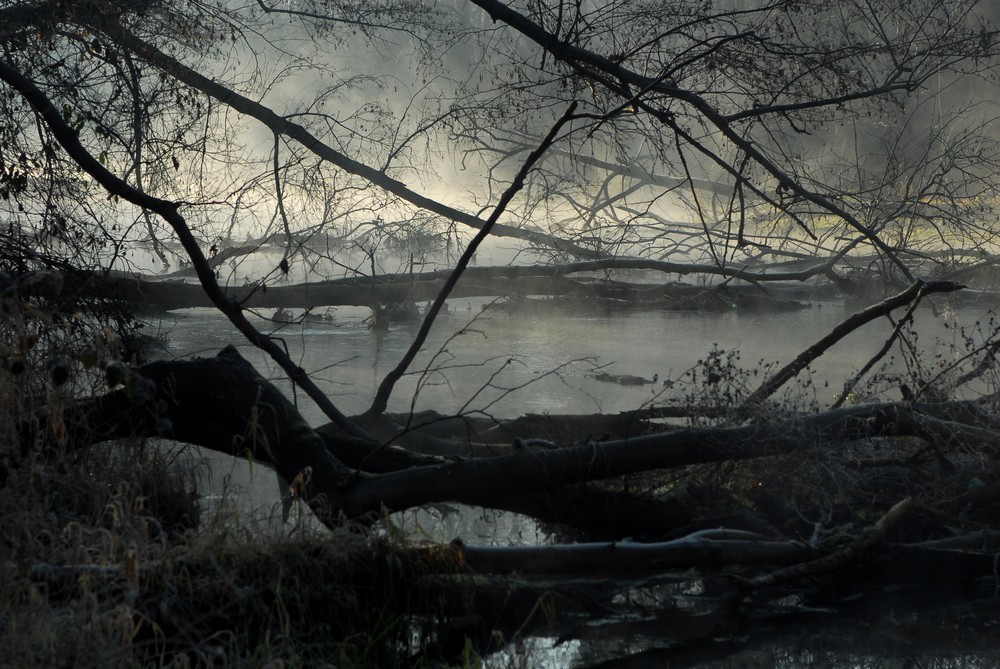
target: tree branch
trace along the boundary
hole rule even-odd
[[[464,271],[482,242],[488,235],[517,192],[523,187],[526,175],[554,141],[560,129],[571,119],[577,103],[572,103],[567,110],[553,126],[537,148],[527,157],[511,184],[504,192],[489,218],[470,243],[464,252],[428,311],[420,328],[410,347],[397,366],[386,375],[379,387],[369,412],[377,414],[385,411],[389,397],[395,384],[403,375],[419,351],[445,301]]]
[[[836,215],[857,230],[897,266],[906,278],[913,280],[910,271],[872,229],[865,225],[852,214],[829,199],[804,187],[747,139],[735,130],[731,122],[703,97],[692,91],[680,88],[671,81],[640,74],[625,67],[618,62],[584,48],[565,42],[522,14],[496,0],[470,0],[488,13],[494,21],[501,21],[538,44],[555,57],[578,69],[584,75],[588,72],[581,64],[603,73],[613,80],[627,85],[607,87],[616,94],[630,100],[629,85],[670,97],[689,105],[744,153],[776,179],[780,187]],[[639,106],[661,120],[670,120],[672,115],[653,108],[648,102],[642,101]],[[869,90],[869,97],[881,94],[881,89]]]
[[[966,286],[948,281],[936,281],[926,282],[919,280],[900,293],[854,314],[839,324],[829,333],[797,356],[794,360],[768,379],[746,399],[738,411],[753,411],[784,384],[795,376],[832,346],[849,334],[872,320],[885,315],[921,296],[933,293],[958,291]]]
[[[132,187],[108,170],[82,146],[76,131],[69,126],[47,97],[35,84],[4,61],[0,60],[0,78],[16,90],[28,101],[52,132],[54,136],[70,157],[110,194],[118,196],[140,207],[154,211],[171,226],[196,270],[201,286],[215,307],[226,316],[250,343],[264,351],[288,374],[292,381],[305,391],[328,417],[348,433],[361,438],[368,438],[367,434],[351,422],[314,383],[305,371],[292,360],[285,351],[271,339],[257,330],[246,318],[240,305],[229,299],[216,281],[215,276],[176,203],[153,197]]]
[[[304,127],[276,114],[273,110],[240,94],[197,72],[143,40],[116,22],[109,21],[108,25],[100,27],[121,45],[131,49],[145,60],[191,87],[262,123],[273,133],[291,138],[316,155],[350,173],[354,174],[420,208],[480,230],[486,225],[486,221],[476,216],[444,204],[420,194],[383,172],[351,158],[326,144]],[[541,232],[495,223],[492,227],[495,235],[515,238],[555,249],[577,257],[597,258],[604,254],[581,248],[569,242]]]

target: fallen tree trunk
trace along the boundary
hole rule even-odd
[[[822,413],[736,427],[688,428],[596,443],[522,452],[487,459],[433,460],[413,460],[409,468],[405,451],[386,451],[398,462],[380,468],[388,473],[373,475],[355,469],[382,452],[379,445],[336,434],[322,435],[305,423],[292,404],[230,345],[214,358],[154,362],[137,369],[122,389],[73,405],[62,419],[81,444],[131,436],[157,436],[187,442],[273,467],[285,481],[300,481],[298,492],[325,522],[334,522],[341,512],[350,518],[447,501],[529,512],[524,501],[543,492],[542,498],[568,486],[637,472],[796,453],[814,446],[881,436],[913,435],[927,439],[946,438],[949,447],[968,439],[993,451],[1000,442],[1000,431],[966,426],[922,413],[917,406],[890,404],[855,406]],[[22,450],[34,443],[32,426],[48,424],[46,420],[25,420],[21,430]]]
[[[800,308],[794,299],[806,299],[813,287],[804,285],[795,290],[788,284],[776,293],[753,286],[698,286],[681,283],[645,284],[586,277],[572,278],[567,274],[599,270],[601,266],[579,263],[568,266],[548,266],[469,268],[449,296],[456,299],[467,298],[542,295],[560,297],[567,307],[588,307],[596,301],[609,302],[622,306],[669,308],[707,308],[716,305],[727,309],[733,304],[749,307]],[[228,298],[248,308],[275,308],[308,309],[323,306],[372,306],[382,303],[417,302],[434,300],[447,278],[440,272],[344,278],[298,284],[228,286],[225,291]],[[180,280],[163,280],[143,275],[95,277],[94,281],[123,301],[148,309],[166,310],[214,306],[199,285]],[[689,266],[687,273],[702,273],[705,268]],[[533,302],[522,300],[521,310],[527,311]],[[773,282],[784,275],[765,275]]]
[[[454,546],[460,553],[462,561],[477,573],[528,573],[563,574],[607,571],[617,573],[654,572],[687,567],[693,565],[706,566],[797,563],[815,556],[816,551],[804,543],[795,541],[778,541],[760,535],[729,530],[707,530],[670,541],[654,543],[641,543],[628,540],[613,542],[568,544],[549,546]]]

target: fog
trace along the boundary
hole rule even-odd
[[[42,277],[114,291],[98,307],[124,305],[141,320],[147,346],[128,360],[93,360],[117,341],[101,322],[81,345],[73,339],[90,303],[14,319],[0,372],[18,376],[36,339],[14,329],[41,323],[66,350],[37,364],[47,410],[55,371],[81,367],[80,401],[127,397],[122,413],[145,410],[129,437],[185,436],[212,454],[199,482],[208,515],[235,499],[243,529],[263,517],[284,533],[363,519],[376,537],[497,545],[539,544],[626,536],[626,521],[655,538],[700,546],[719,525],[736,532],[742,553],[728,562],[695,556],[684,588],[628,581],[630,564],[613,587],[599,574],[586,587],[603,601],[586,612],[626,646],[632,638],[620,618],[645,616],[663,628],[712,599],[704,583],[720,575],[717,614],[813,613],[825,607],[849,613],[856,597],[766,564],[775,581],[729,578],[779,542],[839,580],[876,549],[866,542],[921,500],[920,518],[896,549],[994,527],[994,455],[997,326],[998,121],[1000,41],[996,3],[858,0],[836,3],[751,0],[566,2],[234,1],[219,4],[155,2],[121,6],[94,25],[70,2],[43,26],[19,5],[3,6],[6,55],[0,184],[6,221],[4,281],[10,295]],[[204,375],[180,376],[233,345],[219,360],[246,375],[213,394]],[[425,438],[430,452],[380,471],[368,460]],[[418,411],[463,426],[467,433],[441,435],[411,422]],[[157,384],[136,373],[119,389],[106,372],[126,367],[166,372]],[[554,667],[588,660],[582,642],[549,653]],[[766,381],[801,354],[808,362],[772,394]],[[369,450],[354,463],[353,440],[311,430],[332,420]],[[980,586],[995,576],[990,554],[975,554]],[[295,486],[285,500],[258,455]],[[521,516],[448,505],[455,500],[532,514]],[[844,335],[818,357],[812,346],[835,331]],[[714,648],[718,631],[711,620],[698,640]],[[675,646],[659,629],[641,643]],[[882,572],[887,590],[912,586]],[[524,416],[526,433],[513,436],[511,423]],[[279,521],[282,501],[302,501]],[[563,433],[545,426],[567,415]]]

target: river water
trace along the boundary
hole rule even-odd
[[[673,311],[583,315],[554,309],[511,317],[502,311],[481,310],[486,300],[462,300],[450,305],[453,313],[440,317],[409,374],[400,381],[390,401],[389,411],[433,409],[443,413],[480,411],[504,419],[527,413],[563,413],[620,412],[665,399],[663,383],[678,379],[714,348],[740,352],[740,367],[763,370],[765,363],[787,363],[852,313],[840,303],[814,302],[800,310],[742,312],[736,309],[715,312]],[[398,362],[415,335],[419,322],[394,323],[386,334],[373,334],[363,320],[370,312],[360,308],[329,309],[329,320],[283,326],[258,317],[257,326],[282,338],[289,351],[347,415],[367,410],[381,379]],[[164,342],[166,357],[210,356],[232,343],[267,377],[281,384],[280,370],[270,360],[244,342],[227,321],[210,310],[194,309],[171,313],[151,321],[146,331]],[[833,387],[875,354],[893,328],[889,320],[881,318],[850,334],[809,367],[815,384],[830,383],[829,397],[838,391]],[[962,343],[955,322],[972,330],[977,322],[987,326],[987,308],[920,308],[914,323],[927,360],[933,351],[954,358],[948,346]],[[604,383],[595,378],[601,373],[658,378],[658,384],[633,386]],[[310,421],[327,422],[305,397],[299,408]],[[901,370],[899,349],[889,353]]]
[[[444,413],[470,412],[506,418],[526,413],[564,413],[619,412],[666,400],[674,390],[662,382],[678,380],[714,349],[740,352],[739,362],[750,385],[759,383],[764,364],[787,363],[853,312],[837,302],[813,302],[798,311],[750,312],[733,309],[716,312],[636,312],[590,315],[547,309],[516,316],[484,308],[486,300],[453,300],[448,313],[439,319],[412,370],[399,384],[388,407],[392,411],[431,409]],[[255,316],[258,327],[281,337],[291,353],[346,414],[359,413],[368,408],[381,379],[400,359],[417,330],[418,323],[395,323],[385,334],[376,335],[366,325],[367,309],[343,308],[323,311],[326,320],[284,326],[270,321],[270,309]],[[394,515],[393,521],[406,532],[444,542],[458,536],[468,544],[546,543],[550,537],[530,519],[513,514],[444,506]],[[227,344],[235,344],[263,375],[291,393],[275,364],[247,345],[225,320],[211,310],[192,309],[152,318],[146,331],[162,341],[162,357],[212,356]],[[209,465],[202,483],[207,500],[234,505],[244,516],[270,522],[281,513],[274,473],[251,468],[245,462],[203,453]],[[844,380],[877,352],[893,326],[883,318],[851,334],[813,364],[808,376],[813,384],[793,391],[828,406]],[[915,327],[925,360],[938,363],[954,361],[964,349],[958,326],[970,332],[991,328],[987,307],[954,307],[941,300],[936,308],[922,307],[916,312]],[[556,643],[554,639],[533,639],[528,666],[571,667],[590,651],[578,642]],[[772,650],[763,665],[736,659],[718,666],[800,666],[802,655],[785,649]],[[600,373],[658,378],[655,384],[628,386],[602,382],[595,377]],[[299,409],[314,424],[328,422],[300,392]],[[883,666],[863,652],[855,660],[814,666]],[[519,658],[507,653],[491,660],[497,667],[515,663]],[[991,666],[972,656],[949,666]],[[891,368],[903,369],[899,346],[895,346]]]
[[[734,351],[748,390],[761,382],[766,365],[784,365],[853,313],[840,302],[813,302],[793,311],[659,311],[583,314],[553,308],[536,310],[515,317],[486,307],[491,300],[465,299],[449,303],[449,313],[440,317],[410,371],[399,381],[388,406],[391,412],[432,409],[445,414],[464,413],[509,419],[526,413],[577,414],[599,412],[613,413],[666,402],[685,391],[680,384],[670,387],[715,349],[722,360]],[[271,320],[273,309],[254,316],[258,327],[281,338],[291,355],[348,416],[367,410],[383,377],[397,364],[416,334],[419,322],[394,323],[385,334],[374,334],[367,325],[368,309],[348,307],[321,311],[325,319],[287,325]],[[189,309],[149,318],[146,331],[163,345],[157,356],[177,358],[214,355],[231,343],[265,375],[297,400],[301,413],[316,426],[328,421],[302,393],[296,395],[273,361],[246,343],[225,319],[211,309]],[[812,364],[789,389],[790,395],[828,406],[846,379],[876,354],[894,326],[885,318],[872,322],[847,336]],[[921,307],[915,315],[914,329],[925,360],[939,364],[956,359],[965,349],[959,327],[970,333],[990,327],[987,307],[954,307],[940,300],[935,308]],[[241,491],[255,511],[274,508],[276,489],[269,482],[246,487],[241,463],[233,461],[227,492]],[[474,533],[462,539],[473,542],[520,541],[536,534],[522,526],[498,530],[480,525]],[[600,374],[638,376],[657,383],[624,385],[599,381]],[[905,367],[898,344],[882,360],[898,371]],[[222,484],[219,462],[213,462],[214,490]],[[448,521],[442,532],[461,532]]]

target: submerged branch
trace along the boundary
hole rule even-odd
[[[650,305],[659,308],[696,308],[711,303],[711,298],[743,298],[754,303],[781,305],[783,294],[792,299],[807,299],[813,288],[808,286],[785,285],[765,291],[758,287],[727,285],[724,292],[716,287],[679,283],[654,284],[596,278],[567,276],[572,273],[598,271],[603,264],[609,269],[646,269],[647,263],[622,261],[615,263],[522,267],[467,268],[461,281],[450,290],[449,297],[458,298],[532,295],[573,298],[580,301],[614,300],[618,304]],[[345,278],[288,285],[267,286],[266,292],[257,284],[249,286],[229,286],[224,290],[227,298],[247,308],[313,308],[323,306],[366,306],[435,300],[447,280],[441,271],[409,274],[390,274],[369,278]],[[94,280],[109,285],[122,300],[147,308],[164,310],[214,306],[199,285],[141,275],[125,276],[94,276]],[[709,266],[647,267],[676,274],[730,275]],[[807,278],[800,272],[761,274],[767,281],[785,279],[798,281]],[[745,273],[742,278],[760,285],[760,280]]]

